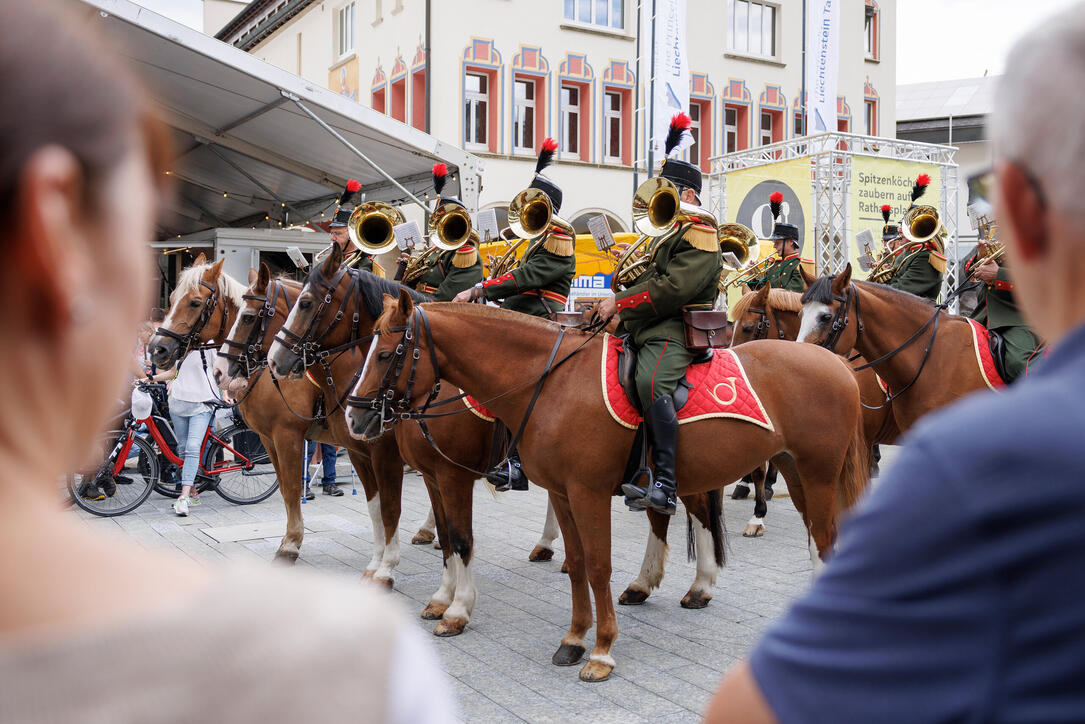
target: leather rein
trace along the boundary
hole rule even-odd
[[[768,331],[772,324],[776,325],[778,339],[782,340],[786,340],[787,338],[779,322],[778,314],[776,309],[765,305],[765,308],[756,308],[750,307],[745,311],[759,315],[752,341],[763,340],[768,338]],[[769,319],[770,311],[772,319]]]
[[[901,344],[883,356],[853,368],[855,372],[874,367],[887,361],[917,341],[928,328],[932,330],[919,365],[912,379],[901,389],[891,393],[886,391],[886,399],[881,405],[873,406],[867,405],[860,400],[862,407],[872,410],[882,409],[902,395],[915,384],[926,365],[938,330],[943,305],[936,306],[934,315]],[[854,304],[857,327],[856,339],[853,347],[857,347],[864,329],[860,308],[860,297],[854,284],[849,284],[844,296],[833,295],[833,299],[842,303],[837,308],[833,316],[829,335],[820,345],[836,353],[835,349],[844,330],[848,327],[850,320],[850,307]],[[862,355],[857,353],[847,359],[849,363]]]

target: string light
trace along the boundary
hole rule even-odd
[[[265,215],[265,220],[270,220],[268,215]]]
[[[171,171],[167,170],[166,172],[165,170],[165,175],[171,175],[172,173]]]
[[[284,208],[285,208],[285,202],[281,202],[281,207]]]
[[[224,197],[222,198],[227,198],[228,196],[229,195],[225,192],[223,192],[222,196]]]

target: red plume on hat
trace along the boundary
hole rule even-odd
[[[448,177],[448,171],[446,163],[438,163],[434,165],[432,170],[434,187],[436,193],[439,197],[446,184]]]
[[[558,145],[556,140],[548,137],[543,142],[538,157],[535,171],[536,175],[549,166],[553,161]]]
[[[679,112],[672,117],[665,143],[665,156],[669,157],[674,150],[680,145],[684,137],[692,126],[692,119],[685,113]]]
[[[350,179],[347,183],[344,191],[341,195],[339,201],[339,205],[344,205],[350,202],[353,197],[362,187],[361,183],[355,179]]]
[[[925,192],[931,180],[929,174],[920,174],[917,178],[912,190],[911,198],[913,203],[921,197]]]
[[[769,198],[770,210],[773,216],[774,222],[778,219],[781,213],[782,209],[783,196],[782,192],[777,191],[772,193]]]
[[[881,212],[885,223],[888,224],[890,219],[892,205],[886,204],[881,206]]]

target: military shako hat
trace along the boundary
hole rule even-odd
[[[350,179],[347,183],[345,189],[340,197],[338,206],[333,219],[329,224],[329,228],[342,228],[347,226],[350,217],[353,211],[353,198],[361,189],[361,183],[354,179]]]
[[[552,202],[554,213],[560,211],[563,198],[562,190],[553,181],[542,175],[542,171],[552,163],[558,146],[557,142],[552,138],[546,138],[543,142],[537,161],[534,178],[529,187],[539,189],[546,193]]]
[[[446,163],[436,163],[432,169],[434,189],[436,193],[435,207],[445,203],[452,203],[466,209],[465,205],[458,197],[444,195],[443,190],[447,183],[449,174]]]
[[[691,145],[693,140],[690,130],[692,122],[689,116],[684,113],[678,113],[672,118],[665,145],[665,159],[658,175],[682,187],[692,188],[699,196],[702,189],[702,172],[698,166],[677,158],[671,158],[672,153],[679,152]]]
[[[891,212],[891,205],[885,203],[881,208],[884,223],[882,235],[882,241],[888,241],[894,239],[900,234],[898,225],[889,223]]]

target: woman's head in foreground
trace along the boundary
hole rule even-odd
[[[73,14],[52,2],[0,0],[0,96],[5,102],[0,117],[0,274],[0,323],[5,351],[0,359],[0,455],[45,455],[36,461],[70,465],[81,456],[115,407],[114,401],[129,370],[132,340],[151,295],[150,257],[146,247],[152,233],[168,152],[166,132],[150,117],[147,99],[110,49],[84,27],[92,17],[89,13]]]

